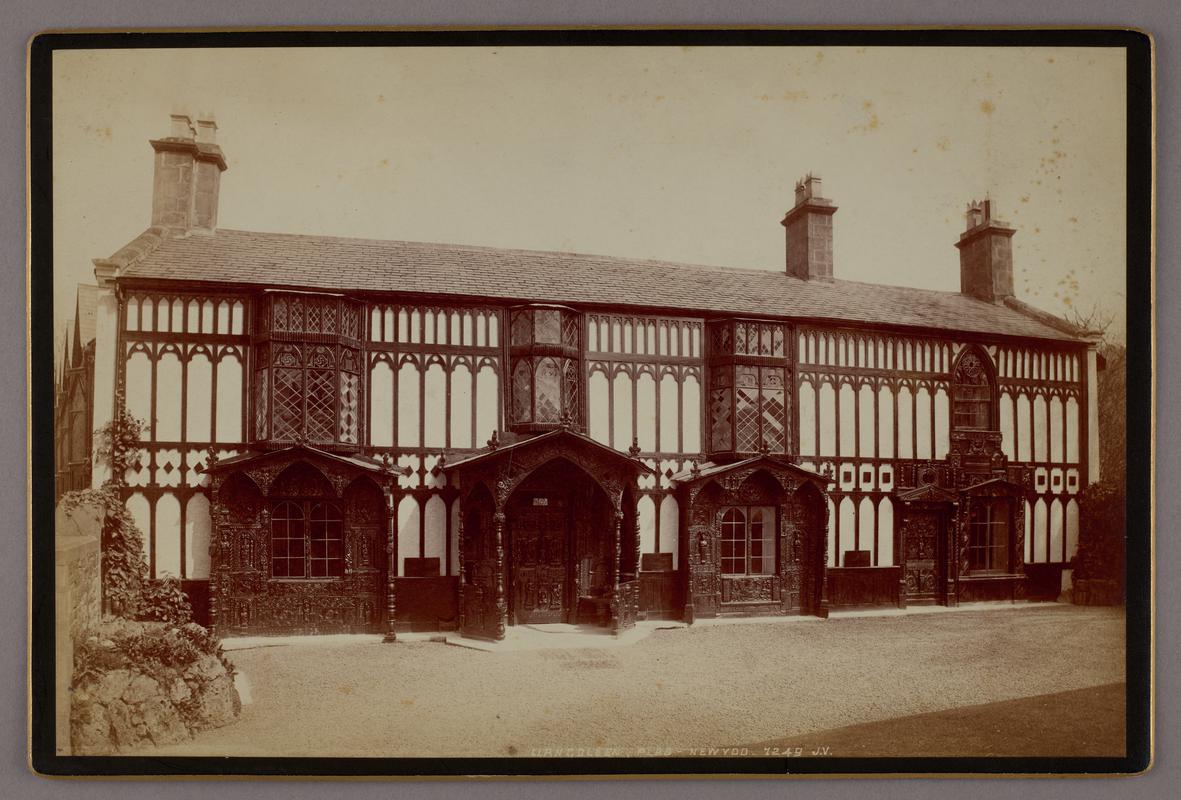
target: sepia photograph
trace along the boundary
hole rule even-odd
[[[1149,515],[1128,425],[1130,362],[1147,356],[1129,332],[1146,310],[1149,262],[1131,264],[1150,191],[1131,171],[1137,70],[1128,53],[1148,44],[1125,30],[1112,43],[891,44],[887,32],[870,44],[664,40],[447,38],[209,46],[172,33],[155,44],[45,43],[44,170],[51,277],[52,372],[52,480],[33,489],[52,509],[52,529],[34,530],[34,593],[53,611],[47,717],[55,757],[103,756],[204,770],[198,759],[316,759],[407,759],[501,759],[501,773],[565,772],[695,771],[839,772],[847,759],[947,759],[1057,764],[1093,758],[1115,771],[1145,749],[1148,677],[1128,674],[1149,621],[1129,608],[1150,591],[1147,552]],[[1151,375],[1130,390],[1139,409]]]

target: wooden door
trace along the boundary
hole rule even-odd
[[[566,622],[569,603],[567,509],[554,498],[535,496],[518,505],[511,521],[512,532],[511,575],[513,590],[513,611],[517,624]]]
[[[908,603],[937,602],[941,599],[944,585],[943,555],[944,547],[944,515],[938,511],[925,509],[909,512],[905,525],[905,577]]]

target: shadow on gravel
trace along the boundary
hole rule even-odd
[[[1126,683],[1117,683],[1083,689],[933,712],[862,724],[753,744],[738,749],[751,756],[916,757],[1109,757],[1125,755],[1125,709]]]

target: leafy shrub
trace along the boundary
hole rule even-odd
[[[149,579],[142,583],[134,611],[135,618],[144,621],[158,621],[181,625],[192,621],[192,609],[188,598],[182,590],[179,580],[173,577],[166,577],[162,579]]]
[[[83,638],[75,650],[75,685],[80,685],[90,679],[97,679],[110,670],[132,668],[151,675],[166,672],[181,672],[194,663],[203,655],[215,656],[232,678],[235,671],[218,641],[203,627],[195,623],[177,625],[166,623],[135,623],[116,620],[105,624],[98,630]]]
[[[1112,604],[1122,602],[1125,588],[1126,520],[1126,495],[1123,483],[1103,482],[1089,485],[1080,495],[1080,526],[1078,548],[1074,561],[1075,601],[1087,604]]]

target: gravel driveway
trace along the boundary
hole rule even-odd
[[[252,699],[236,723],[178,745],[151,750],[151,755],[316,756],[574,755],[569,749],[624,748],[608,755],[662,755],[664,747],[680,751],[769,740],[911,714],[1115,683],[1124,680],[1124,610],[1048,604],[992,610],[698,627],[659,631],[632,645],[607,649],[572,649],[490,653],[429,642],[382,644],[369,639],[266,646],[232,652],[231,658],[250,683]]]

